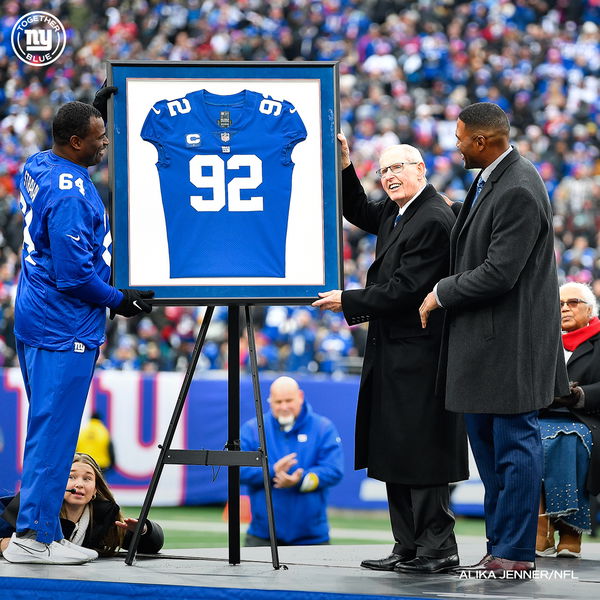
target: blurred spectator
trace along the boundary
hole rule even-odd
[[[304,400],[304,393],[293,378],[285,376],[275,379],[270,388],[269,401],[270,411],[264,414],[264,432],[270,456],[270,474],[272,478],[272,500],[278,545],[312,545],[329,543],[329,528],[326,511],[329,488],[339,483],[343,475],[343,455],[340,437],[333,423],[325,417],[314,413],[309,403]],[[270,543],[263,474],[255,467],[241,467],[240,480],[247,488],[250,498],[252,518],[245,541],[245,546],[266,546]],[[256,451],[260,446],[257,423],[255,418],[244,423],[240,432],[241,449],[245,451]]]
[[[330,314],[328,319],[325,320],[325,326],[321,328],[317,345],[317,352],[316,357],[319,364],[319,370],[325,373],[331,374],[344,372],[344,359],[352,354],[353,339],[342,315]]]
[[[594,287],[600,276],[597,231],[600,225],[600,3],[596,0],[569,1],[483,0],[479,2],[372,0],[246,0],[133,2],[62,0],[27,2],[0,0],[0,289],[0,349],[4,366],[15,365],[14,341],[10,332],[22,228],[16,185],[25,156],[50,146],[50,126],[55,106],[72,99],[89,101],[104,79],[106,59],[191,60],[340,60],[340,124],[353,150],[352,161],[371,200],[382,198],[371,157],[395,142],[420,145],[432,183],[452,200],[462,200],[472,179],[455,148],[455,117],[464,106],[481,99],[496,102],[508,112],[513,128],[512,137],[522,154],[534,162],[546,183],[555,213],[555,236],[560,280],[588,280]],[[262,368],[348,373],[349,356],[362,355],[363,326],[331,331],[323,316],[311,312],[302,315],[297,308],[273,307],[256,311]],[[186,369],[205,309],[172,307],[154,310],[147,324],[111,322],[98,367],[155,370]],[[16,18],[35,8],[57,15],[68,32],[67,50],[59,60],[45,68],[31,67],[14,58],[9,35]],[[366,270],[373,260],[374,245],[371,237],[344,222],[344,288],[363,287]],[[216,309],[198,369],[226,369],[226,309]],[[99,165],[91,175],[108,206],[107,166]]]
[[[96,462],[102,471],[105,472],[113,467],[115,463],[115,456],[113,444],[109,431],[103,422],[101,415],[95,411],[91,416],[87,424],[81,429],[78,440],[76,449],[76,453],[82,453],[91,456]]]
[[[296,310],[291,317],[291,326],[292,330],[289,336],[289,353],[287,357],[286,368],[287,371],[296,371],[313,372],[317,370],[318,366],[315,360],[315,352],[316,330],[315,319],[309,308],[302,307]]]

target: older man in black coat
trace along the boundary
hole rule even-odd
[[[542,468],[542,452],[537,410],[551,403],[554,397],[568,394],[568,384],[560,340],[560,321],[551,209],[544,183],[532,164],[509,145],[510,125],[504,112],[493,103],[478,103],[465,108],[459,116],[456,129],[457,147],[463,156],[465,167],[481,169],[467,196],[451,236],[451,275],[440,280],[420,308],[423,326],[431,326],[436,307],[443,306],[447,311],[443,356],[447,362],[446,406],[449,410],[464,413],[470,442],[485,489],[486,556],[471,569],[502,575],[534,569],[535,543]]]
[[[449,206],[426,180],[424,163],[418,149],[407,145],[392,146],[381,154],[379,171],[382,185],[389,198],[381,202],[369,202],[351,164],[346,140],[341,134],[342,164],[343,212],[346,219],[367,232],[377,235],[376,257],[368,272],[365,289],[325,291],[313,306],[342,312],[350,325],[370,321],[357,409],[355,469],[368,468],[369,476],[386,482],[391,522],[395,543],[392,554],[384,559],[362,561],[362,566],[373,569],[426,573],[444,572],[458,564],[453,515],[450,511],[448,483],[468,478],[466,442],[462,417],[445,411],[443,397],[435,396],[435,383],[441,339],[442,315],[437,313],[428,331],[421,330],[418,309],[422,296],[437,280],[448,273],[449,237],[455,218]]]

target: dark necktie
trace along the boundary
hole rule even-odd
[[[474,207],[481,192],[485,184],[485,182],[481,176],[478,181],[476,186],[476,190],[471,205],[471,209]]]
[[[402,214],[399,213],[395,218],[393,227],[395,228],[397,224],[398,224],[402,217]]]

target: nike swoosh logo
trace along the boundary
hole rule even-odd
[[[69,234],[65,234],[72,239],[77,242],[80,241],[80,237],[79,235],[75,237],[75,236]]]
[[[49,547],[47,544],[43,549],[39,550],[34,549],[19,543],[13,539],[13,543],[21,549],[33,555],[33,554],[38,553],[38,554],[42,553],[50,555]]]
[[[139,305],[137,300],[135,300],[134,302],[133,300],[133,304],[138,310],[142,310],[141,306]]]
[[[292,113],[296,113],[297,111],[298,110],[294,107],[295,108],[290,108],[290,111],[288,112]]]
[[[153,105],[152,109],[155,113],[156,114],[160,114],[161,111],[156,109]]]

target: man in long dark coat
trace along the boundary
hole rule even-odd
[[[485,490],[486,554],[480,563],[469,568],[504,576],[534,569],[535,545],[543,459],[537,411],[551,403],[554,397],[569,394],[560,335],[560,318],[558,286],[554,255],[552,217],[547,191],[534,166],[509,145],[509,120],[499,107],[491,103],[477,103],[465,108],[459,116],[456,129],[457,147],[463,156],[465,167],[481,169],[466,198],[451,236],[451,275],[440,280],[421,306],[422,323],[429,328],[439,306],[447,309],[443,355],[447,365],[446,406],[449,410],[464,413],[471,446]]]
[[[395,544],[391,555],[383,559],[362,561],[362,566],[373,569],[428,573],[445,572],[459,563],[454,532],[454,518],[449,509],[449,482],[468,478],[466,440],[461,417],[444,410],[444,398],[435,396],[435,381],[438,365],[443,315],[438,312],[427,330],[421,329],[418,308],[424,292],[448,272],[449,237],[455,218],[451,209],[426,179],[424,163],[418,149],[408,145],[392,146],[381,154],[379,170],[382,186],[389,197],[381,202],[369,202],[351,164],[346,139],[340,134],[342,145],[342,168],[343,213],[346,219],[367,232],[377,235],[376,257],[368,272],[365,289],[325,291],[313,306],[342,312],[350,325],[370,321],[360,388],[356,422],[355,469],[368,468],[368,475],[386,482],[390,515]]]

